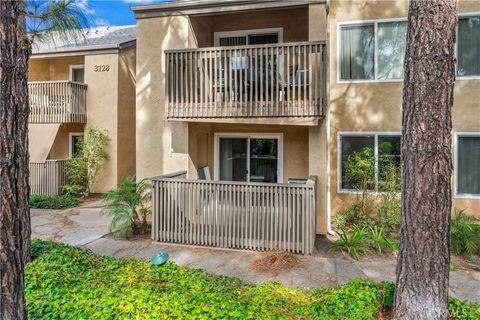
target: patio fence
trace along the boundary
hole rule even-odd
[[[185,171],[159,177],[153,179],[153,209],[152,238],[157,241],[257,250],[280,249],[298,253],[309,254],[314,250],[315,228],[316,177],[311,177],[306,184],[290,184],[192,180],[184,179]]]
[[[69,160],[47,160],[44,162],[30,162],[29,166],[30,172],[30,194],[39,194],[52,196],[61,194],[61,190],[64,185],[68,184],[68,179],[66,173],[66,165]]]

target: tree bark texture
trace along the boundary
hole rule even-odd
[[[30,50],[29,42],[25,32],[25,18],[22,14],[24,1],[0,1],[0,316],[0,320],[21,319],[27,319],[27,314],[24,293],[24,263],[29,259],[30,249],[30,218],[28,202],[29,191],[28,178],[29,159],[28,150],[28,114],[29,116],[27,79],[28,73],[28,58]]]
[[[452,162],[451,157],[451,114],[455,76],[454,59],[454,48],[457,19],[457,0],[411,0],[409,11],[403,99],[403,145],[402,149],[403,171],[401,238],[400,252],[397,263],[397,280],[395,296],[395,319],[448,319],[448,298],[450,251],[451,181]]]

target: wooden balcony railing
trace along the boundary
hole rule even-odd
[[[290,43],[270,45],[227,47],[173,50],[166,51],[166,79],[167,119],[182,120],[205,118],[291,117],[321,117],[325,115],[326,92],[326,49],[324,43],[316,42]]]
[[[262,250],[279,249],[306,254],[310,254],[314,250],[315,232],[316,177],[311,177],[305,185],[291,184],[190,180],[185,179],[185,171],[153,179],[153,206],[152,239],[159,241],[245,249]]]
[[[29,93],[30,113],[29,123],[86,123],[86,94],[87,84],[68,81],[46,81],[44,82],[28,82]]]

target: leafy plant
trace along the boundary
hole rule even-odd
[[[83,197],[87,196],[87,194],[85,190],[85,187],[80,185],[74,184],[67,184],[69,185],[64,185],[62,188],[62,193],[69,196],[76,197]]]
[[[369,216],[364,213],[363,208],[369,205],[359,203],[354,203],[336,215],[333,220],[333,224],[339,229],[347,229],[353,226],[368,227],[374,224],[373,220]]]
[[[390,239],[384,238],[384,245],[396,256],[397,256],[399,249],[400,245],[400,241],[395,239]]]
[[[103,200],[106,206],[102,209],[102,213],[112,217],[110,228],[110,232],[115,232],[124,237],[128,231],[132,230],[133,234],[139,234],[145,232],[147,228],[146,216],[151,212],[147,206],[150,200],[149,188],[149,184],[145,179],[137,183],[134,177],[126,177],[117,188],[110,190],[104,195]]]
[[[43,209],[65,209],[69,208],[76,207],[80,204],[79,200],[73,197],[67,195],[51,196],[42,195],[36,194],[31,194],[29,200],[30,208]]]
[[[461,255],[467,258],[476,253],[480,251],[480,225],[478,224],[478,220],[474,217],[467,215],[464,210],[456,210],[451,222],[451,246],[453,254]]]
[[[368,280],[356,279],[339,287],[308,290],[287,287],[281,284],[268,282],[258,285],[248,284],[236,278],[213,275],[199,269],[190,269],[178,266],[170,261],[160,267],[151,265],[148,260],[122,259],[97,255],[90,251],[49,241],[33,240],[32,245],[35,259],[25,266],[25,288],[29,319],[157,319],[161,318],[178,319],[230,319],[234,320],[255,319],[277,319],[360,320],[377,319],[382,309],[393,307],[394,284],[390,282],[376,283]],[[478,319],[480,315],[480,306],[456,299],[449,299],[449,310],[454,319]]]
[[[339,240],[334,241],[330,246],[331,249],[338,250],[344,250],[348,252],[353,259],[359,260],[360,254],[364,253],[369,251],[367,246],[365,243],[366,238],[368,234],[365,229],[361,228],[357,228],[352,231],[350,236],[346,231],[342,230],[338,232]]]
[[[383,228],[378,226],[374,226],[369,228],[370,234],[370,242],[374,249],[380,254],[382,253],[382,247],[384,244],[384,233]]]
[[[81,157],[71,157],[67,163],[66,171],[69,182],[69,184],[66,188],[71,191],[78,191],[80,194],[85,193],[89,193],[91,188],[98,180],[98,173],[104,163],[108,159],[108,155],[106,149],[110,140],[105,132],[95,128],[88,128],[83,139],[80,139],[77,145],[80,151]],[[81,188],[84,188],[83,192],[79,192]]]

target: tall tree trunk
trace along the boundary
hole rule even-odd
[[[25,18],[19,14],[23,9],[23,1],[0,1],[0,319],[27,319],[27,314],[24,293],[23,265],[29,259],[30,243],[30,219],[28,203],[29,188],[28,183],[28,116],[29,112],[28,101],[27,74],[28,70],[29,42],[25,33]]]
[[[395,319],[447,319],[450,251],[451,177],[451,109],[453,104],[454,74],[454,52],[455,32],[457,21],[457,0],[411,0],[410,4],[405,67],[403,102],[403,172],[401,238],[400,252],[397,263],[397,285],[395,295]]]

